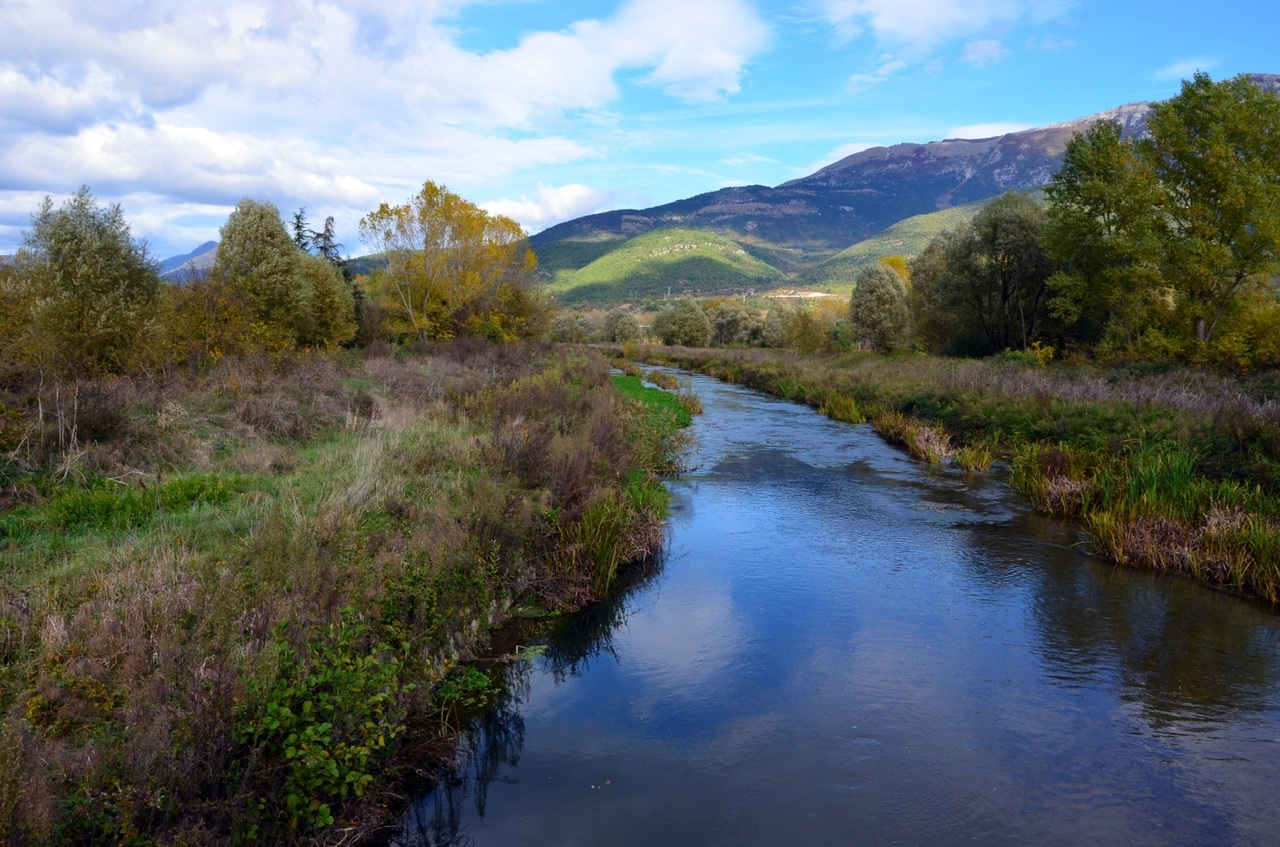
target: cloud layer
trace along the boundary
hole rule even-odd
[[[87,183],[101,195],[151,196],[166,203],[229,206],[246,194],[358,213],[384,199],[397,203],[425,180],[495,185],[517,170],[567,163],[600,155],[574,128],[618,99],[621,85],[634,84],[685,102],[713,102],[739,92],[745,65],[768,45],[769,29],[745,0],[625,0],[609,18],[576,20],[558,31],[531,32],[502,49],[466,50],[451,22],[465,2],[413,4],[319,0],[195,2],[125,0],[107,6],[88,0],[21,0],[7,4],[0,38],[0,191],[10,198],[33,192],[68,193]],[[568,186],[526,203],[527,223],[547,223],[556,209],[572,214],[580,207],[563,199],[585,196],[580,187]]]

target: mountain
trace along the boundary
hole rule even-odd
[[[858,272],[865,266],[878,262],[880,258],[895,255],[913,257],[922,252],[932,238],[946,230],[954,228],[969,221],[985,206],[987,200],[902,220],[880,233],[851,246],[820,265],[801,273],[791,281],[790,285],[801,289],[846,294],[850,291]]]
[[[615,239],[616,247],[575,271],[556,274],[540,257],[540,270],[551,275],[550,291],[562,301],[575,303],[615,301],[663,296],[667,294],[707,295],[719,292],[772,288],[781,282],[784,276],[780,271],[750,254],[733,240],[711,232],[681,228],[656,230],[627,240]]]
[[[160,278],[170,281],[184,281],[194,275],[198,277],[205,275],[215,262],[217,242],[209,241],[197,247],[192,251],[186,254],[170,257],[160,262],[159,269]]]
[[[641,234],[674,228],[709,231],[736,242],[744,251],[800,283],[807,278],[819,288],[844,275],[818,272],[828,262],[836,262],[828,270],[851,266],[837,254],[910,218],[979,203],[1011,190],[1031,191],[1046,185],[1058,168],[1071,137],[1099,120],[1117,120],[1127,136],[1144,136],[1152,104],[1140,101],[1064,123],[986,138],[956,139],[870,148],[823,167],[813,174],[772,187],[757,185],[728,188],[646,209],[627,209],[594,214],[559,224],[533,236],[530,241],[544,268],[550,263],[555,279],[566,280]],[[1280,75],[1254,74],[1251,81],[1264,89],[1280,92]],[[627,284],[615,280],[610,287],[626,293]]]

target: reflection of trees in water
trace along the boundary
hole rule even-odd
[[[621,576],[615,591],[605,600],[559,621],[546,640],[543,658],[546,668],[558,684],[570,676],[576,676],[588,668],[592,658],[607,654],[617,659],[613,644],[614,632],[626,622],[628,598],[638,590],[651,582],[663,569],[666,559],[660,554],[628,568]]]
[[[1053,543],[1049,536],[1063,532],[1056,522],[1033,517],[1030,522],[1018,521],[1002,542],[1001,533],[971,532],[970,573],[993,587],[1001,581],[1009,591],[1009,568],[1017,567],[1030,591],[1029,610],[1040,637],[1040,652],[1050,676],[1068,685],[1106,684],[1111,676],[1121,698],[1136,705],[1143,720],[1155,731],[1175,725],[1262,711],[1271,708],[1280,679],[1280,619],[1251,601],[1229,597],[1180,579],[1129,570],[1094,561]],[[1035,549],[1033,566],[1027,567],[1026,539],[1038,535],[1044,544]]]
[[[525,726],[519,708],[528,696],[532,668],[528,662],[518,661],[502,665],[501,678],[495,681],[498,688],[485,712],[474,719],[459,737],[452,766],[439,772],[437,785],[426,797],[414,802],[402,820],[403,830],[389,843],[395,847],[466,847],[474,842],[463,831],[469,799],[478,817],[485,817],[488,791],[494,781],[501,780],[504,767],[517,765],[523,752]],[[665,561],[659,555],[625,570],[610,598],[556,622],[545,636],[542,662],[557,682],[582,673],[591,659],[605,653],[614,656],[613,632],[626,621],[627,598],[661,572]]]
[[[524,722],[518,708],[528,693],[530,666],[523,661],[503,665],[498,689],[486,710],[474,719],[460,735],[456,746],[453,766],[440,772],[438,785],[425,797],[415,802],[403,818],[403,831],[390,843],[407,847],[466,847],[472,840],[461,832],[467,798],[472,798],[478,815],[484,817],[489,785],[500,776],[503,765],[516,765],[523,750]]]

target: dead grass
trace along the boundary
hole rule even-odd
[[[78,410],[69,426],[65,407],[11,465],[0,518],[0,545],[12,564],[0,586],[0,738],[1,834],[23,841],[119,842],[151,838],[197,840],[255,817],[259,798],[278,811],[288,766],[246,747],[236,728],[265,706],[250,693],[268,690],[276,670],[280,631],[302,652],[316,633],[349,615],[366,627],[350,649],[368,652],[380,643],[409,645],[405,673],[425,684],[397,695],[406,711],[430,712],[432,680],[474,649],[521,594],[572,607],[600,595],[624,560],[652,553],[661,539],[661,512],[651,506],[653,448],[640,416],[611,389],[607,364],[597,357],[559,362],[545,349],[464,342],[422,356],[223,362],[211,374],[170,377],[161,390],[142,381],[105,383],[93,390],[120,401],[101,403],[100,441],[81,440]],[[222,505],[146,515],[126,532],[87,530],[14,546],[2,535],[24,508],[36,516],[64,489],[150,489],[195,471],[243,480]],[[276,829],[271,839],[305,836]]]

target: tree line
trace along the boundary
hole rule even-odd
[[[545,335],[561,341],[620,340],[648,335],[668,344],[787,347],[807,352],[863,347],[883,351],[914,349],[957,356],[1051,349],[1105,359],[1213,362],[1246,369],[1280,365],[1280,98],[1243,77],[1217,82],[1199,73],[1173,99],[1153,105],[1144,139],[1126,137],[1117,123],[1102,121],[1072,139],[1042,199],[1011,192],[991,202],[971,222],[937,236],[913,261],[891,256],[860,271],[847,304],[751,305],[732,298],[677,302],[656,313],[646,328],[624,309],[597,321],[569,312],[557,316],[538,281],[536,258],[516,221],[491,214],[432,181],[401,205],[382,204],[359,221],[360,240],[386,260],[367,280],[352,280],[330,217],[319,231],[309,229],[302,209],[292,217],[292,234],[274,205],[249,199],[240,202],[225,223],[210,277],[179,286],[162,286],[145,245],[133,240],[119,205],[100,206],[86,187],[57,209],[47,197],[12,264],[0,267],[0,372],[74,375],[208,363],[226,355],[390,341],[401,344],[475,334],[498,340]]]
[[[74,377],[181,366],[201,367],[227,356],[386,341],[444,340],[459,334],[476,334],[502,340],[544,334],[551,308],[536,279],[536,260],[518,224],[508,218],[490,215],[442,186],[427,181],[421,192],[399,207],[383,204],[360,221],[361,238],[387,255],[387,267],[365,280],[352,280],[330,217],[319,231],[308,228],[304,209],[297,210],[289,228],[274,204],[247,198],[239,202],[221,228],[215,263],[209,275],[166,286],[145,243],[134,239],[119,204],[102,205],[85,186],[58,208],[46,197],[12,262],[0,267],[0,378],[16,383],[33,376]]]
[[[1201,73],[1184,82],[1179,96],[1152,106],[1146,138],[1127,138],[1117,122],[1101,121],[1068,142],[1062,166],[1044,191],[1044,202],[1016,194],[997,198],[967,225],[938,236],[911,265],[908,300],[918,343],[933,352],[983,355],[1006,349],[1026,350],[1038,342],[1105,358],[1217,362],[1241,367],[1280,366],[1280,303],[1277,299],[1277,275],[1280,271],[1280,98],[1242,76],[1218,83]]]
[[[728,297],[670,305],[654,315],[648,334],[664,343],[691,346],[755,346],[837,351],[856,346],[886,352],[915,349],[946,355],[983,356],[1010,351],[1043,360],[1054,351],[1112,361],[1208,362],[1241,369],[1280,366],[1280,98],[1243,77],[1217,82],[1199,73],[1173,98],[1152,107],[1147,138],[1127,138],[1117,122],[1101,121],[1068,142],[1062,166],[1040,197],[1012,192],[992,200],[971,222],[940,234],[912,261],[893,255],[860,270],[845,308],[827,301],[799,306],[743,304]],[[560,316],[552,326],[559,339],[623,340],[640,332],[612,316],[598,326],[582,316]]]

